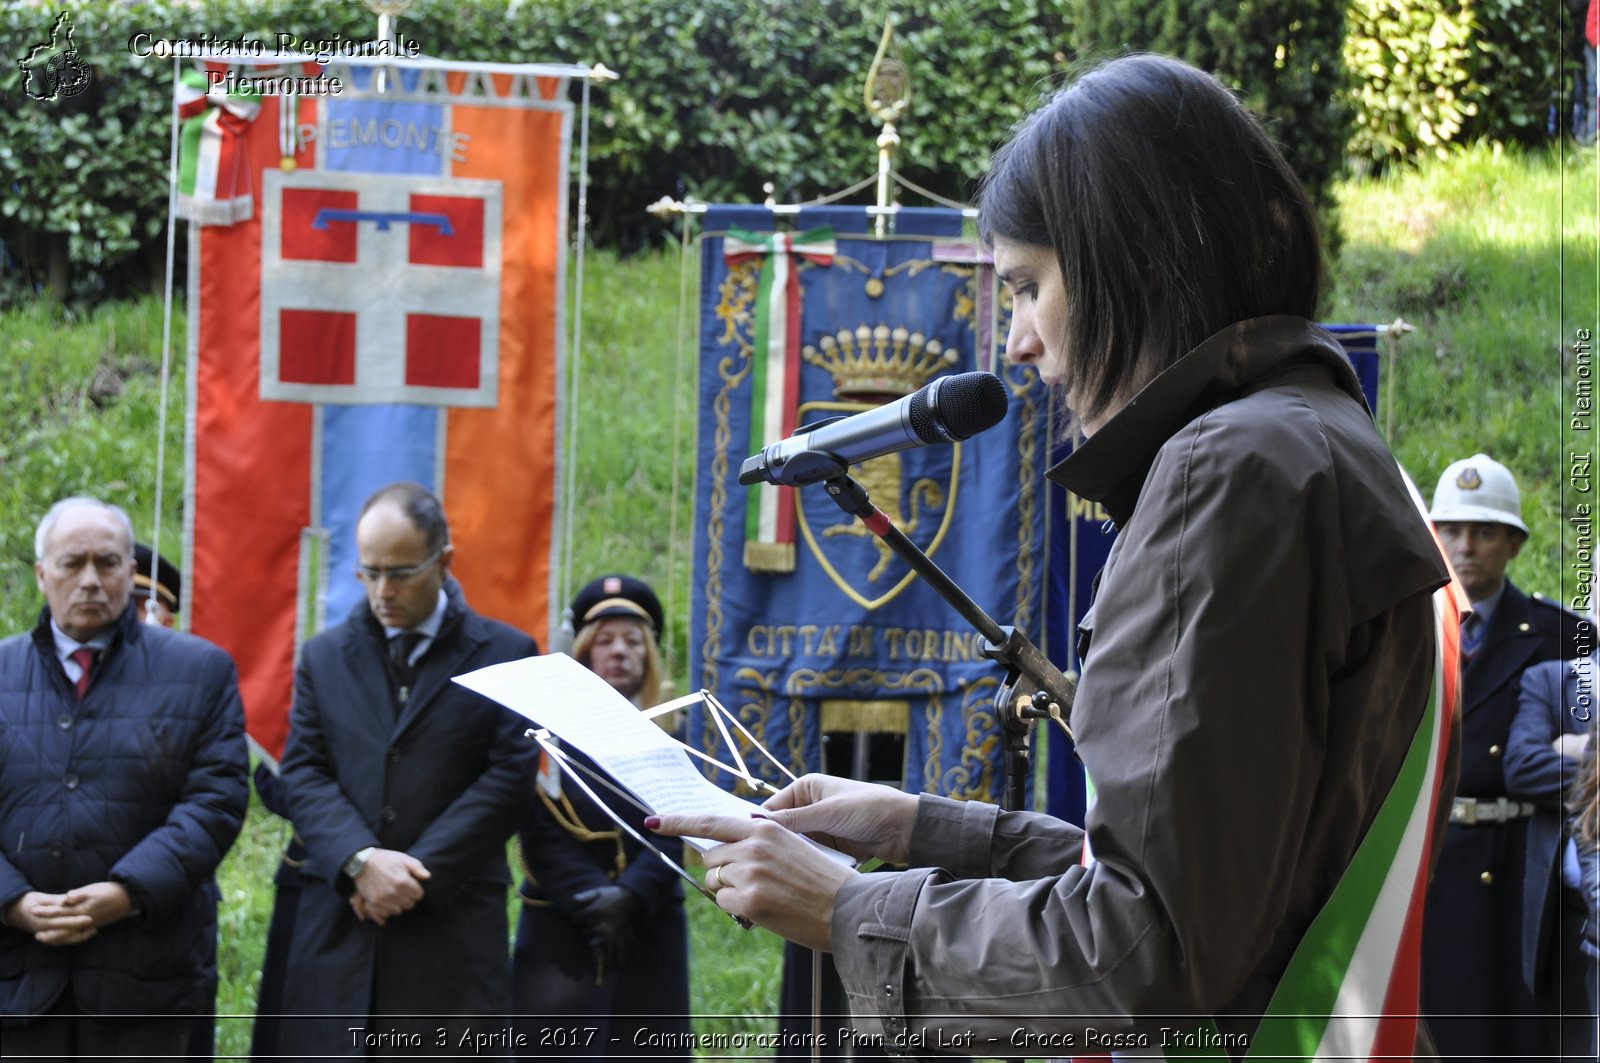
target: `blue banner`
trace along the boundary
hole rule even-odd
[[[997,801],[1003,789],[1002,740],[993,704],[1003,670],[978,653],[985,641],[898,557],[834,504],[825,488],[744,488],[736,482],[741,461],[799,425],[864,410],[910,393],[938,376],[981,369],[999,373],[1009,391],[1009,411],[1001,425],[960,444],[909,449],[852,468],[876,505],[995,620],[1042,638],[1047,542],[1048,393],[1033,370],[1008,368],[996,355],[1003,341],[994,276],[954,210],[902,215],[894,237],[875,239],[865,210],[833,208],[801,213],[778,239],[778,218],[758,207],[729,207],[708,211],[701,247],[702,287],[691,683],[712,692],[790,771],[821,769],[824,733],[904,736],[899,781],[907,790]],[[688,724],[694,742],[713,752],[723,745],[713,721],[697,709]],[[750,762],[770,782],[784,781],[776,768]]]

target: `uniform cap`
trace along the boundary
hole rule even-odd
[[[627,616],[647,621],[659,642],[664,624],[664,614],[658,597],[649,585],[638,579],[623,575],[607,575],[594,580],[581,589],[574,598],[571,609],[574,633],[580,632],[589,624],[608,617]]]
[[[1444,522],[1474,522],[1503,524],[1528,534],[1528,529],[1522,518],[1518,486],[1511,472],[1502,464],[1481,453],[1453,463],[1443,471],[1435,491],[1429,517],[1436,524]]]
[[[177,613],[181,608],[182,571],[163,554],[159,559],[158,573],[152,576],[152,548],[137,542],[134,549],[136,564],[133,595],[137,598],[149,599],[153,595],[158,596],[171,612]]]

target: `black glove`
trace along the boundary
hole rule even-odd
[[[619,970],[631,949],[634,933],[633,918],[643,905],[637,895],[624,886],[612,884],[583,891],[573,895],[574,908],[572,917],[585,932],[603,972]]]

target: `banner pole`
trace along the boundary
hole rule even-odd
[[[170,118],[169,173],[169,208],[167,225],[162,344],[154,500],[151,539],[151,573],[157,572],[161,555],[161,529],[164,498],[164,465],[169,402],[168,393],[170,376],[176,217],[177,211],[179,126],[178,111],[178,94],[181,77],[180,60],[174,56],[172,100]],[[157,623],[156,610],[152,607],[147,614],[148,621]]]

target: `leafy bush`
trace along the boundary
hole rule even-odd
[[[1554,131],[1550,125],[1552,109],[1568,109],[1581,64],[1579,46],[1587,0],[1477,0],[1482,10],[1478,20],[1479,56],[1473,79],[1482,87],[1477,116],[1464,131],[1466,139],[1482,138],[1531,145],[1564,128],[1571,116],[1557,113]]]
[[[1477,113],[1481,89],[1472,78],[1476,12],[1471,4],[1450,5],[1418,3],[1413,0],[1352,0],[1349,10],[1350,26],[1343,54],[1354,83],[1355,127],[1349,147],[1355,157],[1377,160],[1390,156],[1416,158],[1426,152],[1442,157],[1470,117]]]
[[[597,244],[630,250],[660,242],[663,228],[644,208],[662,196],[757,201],[770,181],[779,200],[807,200],[856,183],[875,173],[877,128],[861,104],[864,75],[890,5],[881,0],[420,0],[399,22],[426,55],[475,60],[604,63],[622,77],[591,89],[589,231]],[[1339,62],[1346,23],[1344,6],[1289,0],[926,0],[902,7],[896,42],[913,80],[914,100],[902,123],[901,173],[940,196],[965,201],[994,144],[1069,62],[1136,47],[1172,52],[1217,73],[1267,116],[1300,175],[1322,204],[1344,156],[1351,104]],[[164,263],[172,62],[130,55],[127,41],[139,29],[166,39],[272,39],[281,32],[312,38],[368,39],[375,25],[362,5],[321,0],[132,0],[111,4],[73,0],[74,43],[95,73],[86,93],[50,103],[29,98],[16,62],[0,62],[0,182],[0,307],[44,288],[88,302],[155,286]],[[1470,134],[1522,139],[1538,136],[1562,60],[1549,54],[1565,0],[1351,0],[1349,55],[1358,79],[1356,152],[1367,157],[1410,156]],[[0,56],[19,57],[48,37],[54,6],[0,4]]]
[[[399,23],[425,54],[476,60],[601,62],[620,73],[620,81],[593,88],[589,205],[596,242],[632,248],[658,240],[661,228],[643,209],[662,195],[757,201],[769,180],[780,198],[814,198],[875,173],[877,129],[860,102],[865,71],[882,29],[883,5],[876,0],[826,0],[789,6],[768,0],[635,0],[625,5],[578,0],[540,2],[422,0]],[[78,49],[95,70],[89,91],[50,104],[27,98],[15,63],[0,69],[0,139],[0,239],[17,263],[0,283],[0,304],[72,274],[74,296],[90,299],[135,289],[160,276],[166,212],[171,63],[131,56],[125,43],[137,29],[170,39],[218,38],[271,40],[277,32],[364,39],[372,33],[372,18],[356,3],[332,6],[309,0],[230,5],[213,0],[135,0],[114,5],[69,4]],[[906,176],[942,195],[964,200],[996,136],[1018,118],[1054,65],[1060,25],[1049,0],[1019,0],[998,6],[933,0],[903,22],[899,47],[911,70],[916,99],[904,122]],[[49,35],[50,9],[10,5],[0,10],[2,54],[20,55]]]
[[[1250,108],[1269,117],[1270,129],[1317,205],[1330,236],[1336,233],[1330,188],[1342,170],[1350,118],[1340,54],[1345,31],[1344,13],[1337,4],[1309,4],[1295,0],[1063,0],[1078,57],[1089,58],[1136,49],[1170,53],[1212,72],[1240,93]]]
[[[1344,54],[1351,78],[1357,125],[1349,146],[1354,157],[1379,163],[1391,158],[1414,161],[1426,154],[1443,156],[1450,146],[1481,139],[1530,145],[1548,136],[1552,108],[1566,110],[1580,60],[1574,48],[1581,32],[1582,0],[1350,0],[1348,33]],[[1571,117],[1558,114],[1558,129]]]

